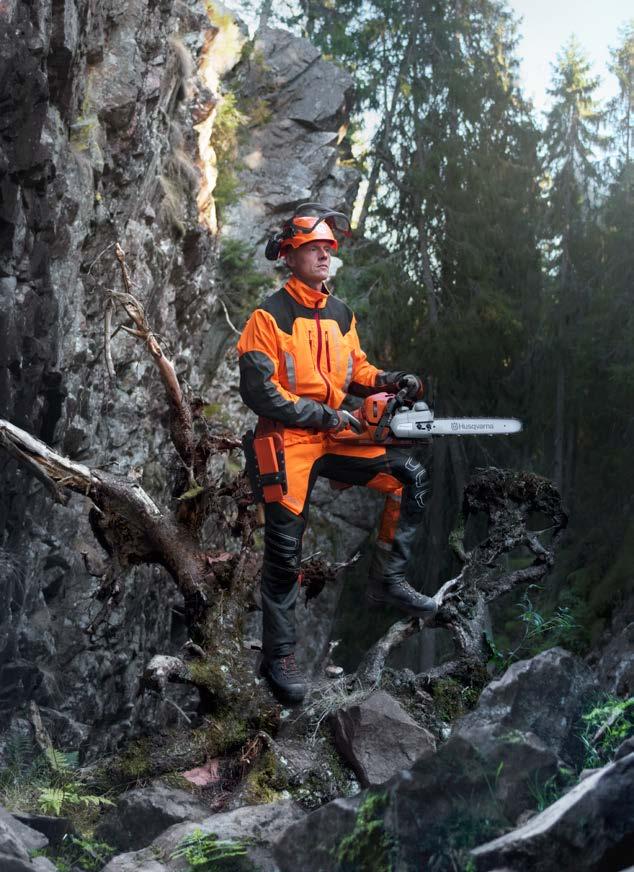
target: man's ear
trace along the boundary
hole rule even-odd
[[[293,248],[289,247],[285,255],[286,264],[288,268],[292,270],[295,264],[295,252]]]

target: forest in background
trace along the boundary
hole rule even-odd
[[[343,247],[344,265],[335,278],[335,291],[351,303],[360,319],[364,345],[371,359],[431,376],[437,413],[517,415],[525,422],[525,434],[518,440],[465,440],[453,446],[447,457],[459,479],[474,468],[498,463],[550,476],[561,491],[570,515],[570,534],[543,608],[569,608],[577,628],[566,641],[581,651],[597,639],[615,608],[623,605],[633,590],[634,527],[631,510],[634,473],[630,455],[634,425],[634,334],[631,302],[634,283],[634,210],[632,148],[634,89],[634,20],[623,24],[609,70],[618,80],[617,96],[604,105],[596,97],[599,82],[581,46],[571,37],[552,66],[551,108],[542,127],[519,85],[516,21],[505,4],[481,0],[450,3],[391,0],[303,0],[294,4],[260,3],[259,23],[282,24],[306,35],[325,55],[352,73],[356,87],[353,121],[346,133],[350,163],[364,171],[354,242]],[[375,132],[360,156],[358,145],[369,127]]]

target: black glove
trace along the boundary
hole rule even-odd
[[[349,427],[355,432],[359,434],[363,433],[363,426],[359,420],[349,412],[344,410],[336,410],[333,415],[330,426],[328,428],[329,432],[333,432],[338,433]]]
[[[406,390],[406,395],[409,400],[421,399],[424,393],[424,388],[422,380],[417,376],[413,374],[404,374],[398,382],[398,386],[399,390]]]

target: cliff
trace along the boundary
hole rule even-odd
[[[338,143],[349,100],[351,80],[306,41],[269,28],[249,42],[243,26],[218,4],[143,1],[95,3],[91,0],[28,3],[17,0],[0,9],[0,104],[3,108],[0,135],[0,414],[72,459],[137,479],[155,497],[169,504],[177,460],[165,428],[167,409],[151,360],[134,338],[121,331],[111,340],[117,380],[110,382],[103,359],[105,290],[120,286],[113,250],[117,241],[125,250],[136,293],[153,328],[172,353],[182,383],[240,431],[244,417],[236,391],[235,360],[224,360],[236,322],[274,279],[256,252],[268,233],[297,202],[310,198],[341,206],[349,203],[358,175],[338,165]],[[55,505],[42,485],[2,451],[0,509],[3,579],[0,589],[0,720],[4,728],[31,698],[37,702],[57,745],[96,753],[113,749],[141,728],[165,724],[176,715],[139,691],[139,678],[148,659],[158,650],[178,650],[186,638],[179,593],[163,569],[139,567],[127,572],[123,601],[95,635],[85,630],[101,605],[93,599],[103,555],[88,524],[88,501],[74,496],[68,506]],[[326,607],[318,648],[326,644],[335,593]],[[233,475],[242,461],[236,456],[218,475]]]

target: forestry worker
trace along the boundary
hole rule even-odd
[[[369,576],[367,599],[370,605],[392,604],[407,614],[430,619],[437,609],[434,600],[416,591],[404,577],[417,527],[422,518],[428,487],[426,469],[408,450],[393,446],[361,445],[331,438],[349,428],[360,429],[359,420],[340,408],[347,393],[362,398],[381,391],[394,392],[405,388],[410,399],[422,396],[421,378],[404,372],[386,372],[370,364],[360,346],[354,314],[348,306],[329,292],[326,282],[329,277],[331,254],[339,250],[333,228],[349,234],[348,218],[316,204],[305,204],[285,223],[281,232],[268,240],[267,259],[284,258],[291,274],[288,282],[253,311],[238,341],[241,398],[259,416],[258,433],[274,430],[282,434],[287,491],[274,502],[265,502],[265,541],[261,584],[263,615],[263,655],[260,670],[277,699],[292,704],[302,702],[307,688],[295,661],[295,607],[300,581],[302,538],[307,521],[311,491],[318,475],[347,485],[364,485],[385,493],[385,504]]]

